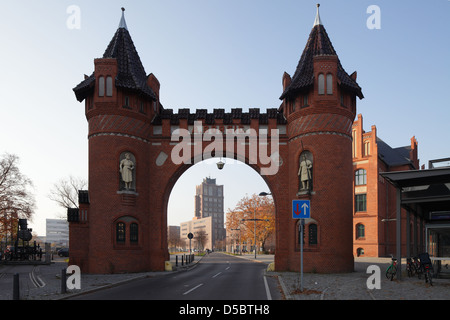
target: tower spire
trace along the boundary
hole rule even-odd
[[[121,8],[122,12],[122,16],[120,21],[118,29],[119,28],[123,28],[127,30],[128,30],[127,27],[124,15],[125,8],[123,7]]]
[[[317,11],[313,27],[317,25],[322,25],[321,18],[320,20],[319,10],[320,4],[317,4]]]

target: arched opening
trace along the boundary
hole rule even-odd
[[[168,247],[170,253],[193,250],[199,251],[208,249],[218,251],[241,252],[244,248],[249,251],[253,250],[255,240],[244,238],[244,229],[256,222],[242,223],[241,227],[227,228],[227,213],[235,209],[239,201],[255,195],[264,198],[258,195],[262,192],[269,193],[266,197],[272,200],[270,187],[265,180],[254,167],[240,161],[229,158],[211,158],[192,165],[183,165],[172,179],[167,204]],[[267,252],[273,253],[275,249],[275,230],[267,239],[257,233],[256,246],[258,251],[263,249]],[[220,160],[225,163],[223,170],[218,169],[217,164]],[[188,233],[193,233],[195,238],[190,241],[187,237]],[[178,232],[179,241],[176,237]]]

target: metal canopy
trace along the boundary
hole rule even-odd
[[[431,222],[432,212],[441,212],[450,211],[450,167],[445,167],[441,168],[434,168],[426,170],[416,170],[392,172],[381,173],[379,174],[397,188],[397,206],[396,222],[396,256],[398,263],[399,270],[401,270],[401,206],[405,207],[414,212],[421,215],[425,221]],[[410,239],[409,228],[406,228],[407,235],[407,239]],[[401,279],[401,271],[397,277]],[[407,256],[409,247],[407,244]]]
[[[379,173],[386,179],[392,184],[398,188],[429,185],[432,184],[441,184],[450,183],[450,168],[437,168],[425,170],[417,170],[403,171],[393,172]]]
[[[416,170],[381,173],[379,174],[401,191],[401,205],[410,209],[415,205],[419,206],[424,219],[430,220],[429,212],[444,211],[450,210],[450,168],[437,168],[425,170]]]

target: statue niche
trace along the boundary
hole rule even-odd
[[[298,194],[310,194],[313,187],[312,183],[313,179],[313,157],[311,151],[303,151],[300,156],[299,161],[299,168],[298,172],[299,182],[299,187]]]
[[[119,191],[136,191],[136,185],[135,162],[136,164],[135,158],[133,154],[129,152],[125,152],[120,155],[120,161],[119,168],[120,178]]]

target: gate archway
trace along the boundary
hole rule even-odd
[[[215,110],[165,109],[160,102],[159,81],[153,74],[146,74],[126,26],[123,14],[119,27],[101,59],[94,59],[95,71],[74,88],[77,99],[85,104],[85,112],[89,125],[89,190],[80,192],[79,213],[69,216],[70,263],[78,265],[83,272],[92,273],[134,272],[164,269],[164,263],[168,258],[167,235],[167,206],[170,192],[177,180],[193,163],[215,156],[228,156],[245,162],[260,173],[272,193],[276,210],[276,241],[275,270],[300,270],[300,261],[296,221],[292,215],[292,200],[309,199],[311,204],[311,216],[315,222],[311,234],[315,234],[315,240],[304,251],[304,271],[344,272],[353,270],[352,239],[352,199],[353,175],[351,146],[352,142],[352,124],[356,114],[356,97],[363,98],[361,89],[356,82],[356,73],[349,75],[345,72],[322,24],[318,14],[306,46],[293,77],[284,72],[283,81],[282,106],[262,112],[259,108],[248,109]]]

